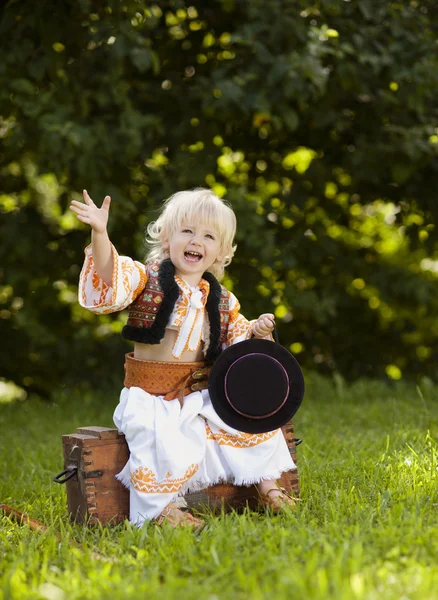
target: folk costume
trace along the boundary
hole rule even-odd
[[[159,344],[168,328],[179,331],[172,352],[175,362],[144,361],[127,354],[125,365],[125,385],[114,413],[114,423],[125,434],[131,457],[117,478],[130,489],[130,521],[140,526],[147,520],[155,519],[170,502],[190,491],[196,491],[217,483],[228,482],[237,485],[249,485],[265,480],[278,479],[282,473],[296,468],[280,429],[259,434],[243,433],[225,424],[214,411],[207,389],[199,389],[196,378],[225,348],[250,337],[252,323],[240,314],[239,300],[209,273],[205,273],[197,287],[191,286],[175,273],[171,260],[144,264],[121,255],[112,247],[114,264],[112,285],[108,286],[95,271],[91,249],[89,245],[85,251],[85,262],[80,276],[79,303],[96,314],[105,314],[129,308],[129,319],[121,334],[129,340],[146,344]],[[201,346],[206,362],[177,362],[186,350],[195,351]]]

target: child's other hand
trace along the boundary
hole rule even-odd
[[[267,313],[259,316],[257,320],[253,325],[252,329],[253,335],[257,338],[264,338],[271,334],[274,328],[275,324],[275,318],[273,314]]]
[[[97,233],[105,233],[109,215],[109,209],[111,200],[110,196],[106,196],[102,204],[101,209],[97,207],[89,196],[86,190],[83,190],[84,203],[72,200],[70,207],[71,210],[76,213],[78,219],[87,224]]]

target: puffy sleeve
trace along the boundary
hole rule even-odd
[[[80,305],[85,308],[97,314],[106,314],[122,310],[131,304],[139,295],[144,288],[147,278],[145,265],[128,257],[119,256],[114,246],[112,245],[114,267],[111,287],[107,285],[98,274],[95,269],[90,244],[85,250],[85,261],[80,275],[78,296]]]
[[[245,340],[251,338],[252,334],[252,325],[257,320],[248,321],[240,312],[240,304],[235,295],[230,291],[229,300],[229,317],[226,347]]]

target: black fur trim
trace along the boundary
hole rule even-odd
[[[157,333],[152,331],[151,328],[140,328],[135,326],[129,325],[125,325],[122,330],[121,335],[126,339],[135,342],[146,344],[159,344],[162,338],[159,337]]]
[[[210,341],[206,356],[206,360],[215,360],[221,352],[220,341],[220,316],[219,305],[222,293],[221,286],[217,279],[210,272],[204,272],[202,277],[210,283],[210,292],[206,304],[206,308],[209,320],[210,328]]]
[[[169,258],[161,262],[159,269],[158,277],[161,288],[163,292],[163,299],[154,321],[150,328],[140,328],[130,325],[125,325],[122,330],[122,336],[131,341],[147,344],[159,344],[165,335],[165,330],[179,295],[179,288],[174,278],[175,272],[175,267]]]
[[[169,258],[161,262],[159,269],[158,277],[164,296],[160,307],[158,311],[154,322],[150,329],[159,332],[160,340],[164,337],[166,327],[169,321],[174,308],[179,296],[179,287],[175,280],[175,267]]]

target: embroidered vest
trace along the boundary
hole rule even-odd
[[[180,293],[179,287],[175,280],[175,267],[169,258],[160,263],[156,262],[147,265],[147,281],[143,290],[137,298],[128,308],[129,314],[127,324],[123,327],[122,336],[126,339],[136,342],[148,344],[159,344],[164,336],[166,328]],[[217,280],[211,273],[205,272],[202,276],[210,285],[210,290],[205,307],[207,312],[210,326],[210,340],[206,355],[206,360],[215,360],[221,352],[221,344],[225,342],[227,337],[229,314],[229,292]]]

